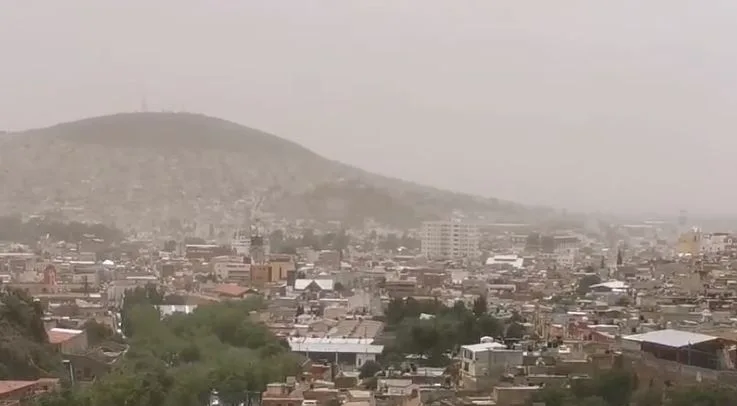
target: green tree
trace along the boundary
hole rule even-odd
[[[572,395],[569,391],[562,388],[550,387],[536,392],[532,397],[532,401],[542,403],[546,406],[567,406],[573,404]]]
[[[670,401],[670,405],[675,406],[730,406],[737,405],[737,390],[733,387],[716,387],[706,385],[698,387],[683,387],[676,390],[669,394]]]
[[[386,308],[385,317],[389,329],[395,330],[398,338],[394,344],[385,348],[385,359],[398,360],[403,355],[416,354],[425,356],[425,364],[432,366],[440,366],[447,365],[449,355],[456,353],[461,345],[478,343],[482,336],[501,337],[505,329],[504,322],[480,310],[483,306],[483,299],[476,301],[475,307],[480,316],[476,315],[461,302],[457,302],[451,307],[446,306],[438,301],[417,301],[411,298],[404,299],[392,299]],[[429,319],[419,319],[420,314],[429,314],[435,316]]]
[[[505,337],[515,339],[522,339],[526,333],[526,328],[521,323],[513,322],[507,326]]]
[[[603,398],[599,396],[592,396],[579,400],[577,403],[578,406],[613,406],[613,405],[609,403]]]
[[[172,252],[176,251],[177,247],[177,242],[174,240],[169,240],[165,242],[163,251],[168,252]]]
[[[484,315],[488,312],[488,305],[486,295],[482,295],[474,300],[473,307],[473,312],[476,317],[480,317]]]
[[[53,353],[48,345],[48,339],[43,320],[44,314],[39,302],[34,301],[29,295],[22,291],[10,288],[0,289],[0,379],[11,380],[32,380],[61,373],[61,361],[57,354]]]
[[[595,392],[597,396],[602,398],[608,406],[629,406],[633,394],[636,388],[636,377],[631,371],[620,369],[613,369],[613,370],[602,373],[595,382]]]
[[[166,366],[160,362],[143,368],[128,370],[124,368],[114,371],[97,383],[90,395],[90,404],[95,405],[126,406],[130,405],[151,406],[161,406],[166,400],[168,391],[174,384],[172,377],[167,373]]]
[[[261,393],[268,382],[284,380],[286,376],[300,376],[301,358],[289,352],[288,344],[274,337],[263,324],[253,322],[248,314],[264,306],[258,299],[199,306],[192,314],[177,314],[161,319],[154,304],[166,300],[157,289],[138,288],[127,293],[125,304],[125,321],[131,334],[128,339],[129,349],[110,373],[97,379],[89,388],[49,394],[38,399],[37,404],[48,406],[104,406],[131,405],[196,406],[206,404],[213,390],[219,392],[221,404],[236,405],[243,401],[248,393]],[[32,334],[45,334],[44,330],[34,332],[35,317],[39,317],[31,302],[20,306],[16,297],[3,300],[11,306],[0,306],[0,312],[21,311],[17,314],[6,313],[7,317],[0,318],[0,324],[12,318],[25,324],[18,327],[18,336],[22,338],[13,348],[12,358],[1,352],[7,341],[0,341],[0,365],[13,372],[11,379],[35,379],[47,371],[38,371],[38,366],[48,362],[60,367],[62,361],[49,352],[29,357],[27,351],[21,351],[16,345],[30,345]],[[7,334],[10,329],[1,329],[0,334]],[[37,348],[46,348],[44,343],[39,343]],[[96,335],[104,336],[107,332]]]
[[[586,275],[579,279],[576,290],[579,295],[582,296],[589,292],[590,286],[601,283],[601,278],[597,275]]]
[[[373,377],[380,371],[382,370],[381,366],[376,361],[369,360],[362,365],[360,369],[360,373],[359,378],[362,379]]]
[[[83,329],[87,332],[88,345],[94,346],[106,341],[122,342],[122,337],[118,336],[112,328],[106,324],[100,323],[94,320],[89,320],[83,325]]]
[[[396,251],[400,246],[400,240],[396,234],[391,233],[387,235],[382,239],[378,243],[378,247],[383,250],[388,251]]]
[[[635,395],[635,404],[638,406],[662,406],[663,402],[663,392],[652,388],[649,388],[640,392]]]

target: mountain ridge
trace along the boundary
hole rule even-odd
[[[20,132],[12,132],[0,139],[0,190],[5,198],[0,203],[0,211],[45,212],[74,207],[99,221],[120,222],[131,227],[153,227],[172,218],[219,224],[242,223],[252,202],[264,197],[264,209],[284,218],[313,218],[323,221],[335,220],[355,224],[368,218],[403,227],[417,225],[421,220],[448,217],[454,209],[476,214],[524,214],[530,211],[521,205],[449,191],[372,173],[348,164],[326,158],[295,142],[223,119],[192,113],[121,113],[112,115],[93,117]]]

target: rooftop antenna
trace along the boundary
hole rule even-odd
[[[143,112],[148,112],[147,92],[145,84],[141,83],[140,85],[141,91],[141,100],[140,111]]]

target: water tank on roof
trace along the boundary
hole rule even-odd
[[[489,336],[488,336],[481,337],[480,342],[481,343],[493,343],[494,341],[495,340],[491,337]]]

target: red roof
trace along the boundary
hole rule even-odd
[[[65,342],[74,337],[81,333],[80,332],[62,331],[56,329],[52,329],[47,332],[48,338],[50,344],[59,344]]]
[[[223,284],[217,286],[214,290],[214,292],[224,296],[237,297],[241,297],[252,290],[250,288],[236,285],[232,284]]]
[[[0,380],[0,395],[8,394],[9,393],[35,385],[39,381],[20,381],[4,380]]]

